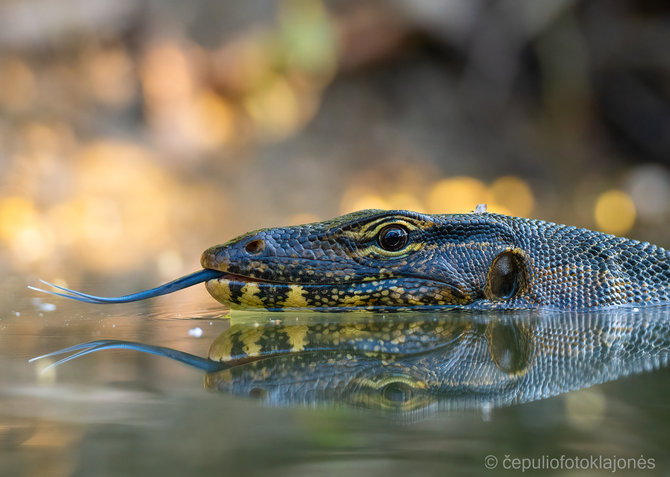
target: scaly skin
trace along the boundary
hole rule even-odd
[[[73,346],[35,359],[70,354],[52,365],[58,365],[84,355],[102,350],[123,348],[161,355],[206,371],[205,388],[221,392],[262,398],[266,404],[275,406],[322,405],[346,405],[387,410],[412,418],[415,411],[443,409],[489,408],[536,400],[665,366],[670,362],[670,305],[643,308],[621,307],[606,311],[570,312],[561,311],[471,312],[378,314],[294,314],[286,316],[286,320],[251,321],[235,324],[221,334],[211,345],[207,359],[160,346],[113,340],[102,340]]]
[[[397,315],[394,319],[375,317],[341,318],[335,322],[316,322],[310,317],[289,324],[253,323],[235,325],[221,335],[210,347],[209,359],[225,363],[229,368],[205,375],[205,388],[242,396],[261,397],[269,405],[279,406],[314,405],[349,405],[403,412],[429,408],[461,408],[496,407],[540,399],[665,366],[670,358],[670,307],[649,307],[644,309],[622,308],[600,312],[518,312],[513,315],[501,313],[452,313],[440,316],[425,314]]]
[[[670,252],[654,245],[583,229],[535,220],[485,213],[450,215],[428,215],[405,211],[368,210],[313,224],[259,230],[206,250],[200,259],[204,268],[225,272],[222,276],[207,281],[207,290],[220,302],[233,308],[254,308],[272,310],[307,308],[330,311],[354,310],[399,311],[403,310],[461,308],[484,309],[526,309],[593,310],[622,305],[640,306],[670,303]],[[408,232],[408,243],[398,251],[385,251],[380,244],[380,232],[390,225],[400,227]]]

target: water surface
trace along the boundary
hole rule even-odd
[[[551,361],[551,368],[534,370],[538,337],[547,340],[560,326],[560,315],[536,313],[470,316],[461,314],[404,316],[407,322],[439,320],[440,329],[457,328],[455,344],[440,344],[421,351],[407,369],[417,369],[418,362],[437,350],[449,354],[446,387],[411,406],[383,405],[406,399],[396,391],[380,395],[369,385],[362,400],[360,385],[347,394],[308,391],[315,381],[309,375],[317,367],[344,376],[338,357],[316,354],[310,360],[283,361],[280,367],[270,367],[270,361],[245,364],[217,387],[200,371],[161,357],[125,350],[108,350],[85,356],[43,373],[48,361],[27,362],[29,358],[72,345],[98,339],[120,339],[160,345],[204,356],[217,336],[241,327],[302,325],[339,319],[312,314],[232,315],[232,320],[199,289],[144,302],[110,306],[87,305],[39,295],[25,289],[25,277],[8,277],[0,303],[0,475],[137,475],[151,473],[182,475],[197,473],[224,475],[424,475],[510,473],[513,465],[551,465],[551,459],[584,458],[643,458],[654,470],[617,469],[616,475],[669,475],[668,449],[670,416],[667,327],[658,329],[653,340],[638,340],[649,323],[670,322],[667,309],[615,311],[578,317],[566,313],[565,318],[592,332],[586,339],[584,354],[566,352],[564,362]],[[554,473],[585,475],[612,474],[610,468],[585,470],[548,470]],[[611,353],[589,354],[589,338]],[[464,348],[463,330],[466,325],[473,341]],[[368,374],[363,383],[376,383],[374,375]],[[481,354],[462,354],[477,347]],[[325,376],[318,389],[327,389]],[[376,321],[393,320],[391,314]],[[585,334],[581,331],[562,342]],[[265,365],[265,376],[256,372]]]

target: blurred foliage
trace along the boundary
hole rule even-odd
[[[607,386],[630,393],[629,401],[597,390],[501,411],[493,426],[479,417],[456,417],[398,429],[367,416],[270,414],[256,407],[228,407],[201,393],[179,395],[165,407],[156,406],[153,389],[131,392],[121,384],[146,379],[161,389],[194,377],[175,365],[124,353],[59,371],[82,382],[117,382],[97,394],[57,385],[57,394],[34,394],[33,382],[47,387],[57,376],[26,365],[26,358],[79,341],[103,337],[149,340],[202,355],[202,342],[190,335],[192,322],[174,317],[208,318],[198,323],[208,333],[228,323],[213,318],[221,312],[201,288],[129,306],[118,313],[61,300],[55,306],[25,292],[25,273],[94,293],[119,294],[196,270],[203,249],[255,228],[319,220],[364,207],[405,208],[433,213],[466,212],[485,202],[489,210],[590,227],[670,246],[670,3],[662,0],[391,0],[192,2],[133,0],[10,0],[0,3],[0,272],[2,276],[0,335],[4,356],[0,410],[0,474],[71,474],[74,468],[117,466],[126,474],[133,455],[154,471],[162,461],[169,472],[195,459],[206,469],[314,470],[317,464],[339,470],[348,449],[360,457],[361,446],[392,458],[391,473],[416,472],[418,466],[481,469],[483,453],[545,452],[548,435],[562,451],[615,449],[617,455],[641,451],[660,459],[667,439],[665,407],[654,405],[662,379],[656,374]],[[73,425],[67,416],[95,422],[100,428]],[[132,407],[149,399],[152,412]],[[147,416],[161,425],[137,426]],[[132,426],[108,426],[127,419]],[[224,426],[211,416],[226,416]],[[378,460],[357,459],[364,466]]]
[[[670,5],[663,1],[603,0],[396,2],[363,1],[129,2],[60,0],[10,1],[0,5],[0,270],[15,269],[59,277],[73,286],[86,274],[144,272],[164,279],[196,269],[200,251],[253,228],[318,220],[360,208],[405,208],[433,213],[466,212],[483,202],[493,211],[585,226],[669,245],[670,191],[670,59],[664,49],[670,39]]]

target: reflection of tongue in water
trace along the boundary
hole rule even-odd
[[[414,410],[495,407],[536,400],[667,365],[670,358],[670,307],[650,307],[642,309],[621,308],[603,312],[543,312],[491,313],[451,312],[442,314],[420,313],[389,315],[371,314],[287,314],[284,321],[235,323],[212,343],[208,359],[157,346],[109,340],[83,344],[43,356],[74,353],[53,365],[102,349],[126,348],[165,356],[206,371],[205,386],[210,389],[242,396],[260,397],[269,405],[286,406],[309,405],[345,405],[386,410],[401,413]]]

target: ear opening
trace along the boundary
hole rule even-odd
[[[525,289],[527,283],[526,264],[526,259],[522,252],[518,250],[508,250],[499,254],[492,262],[487,275],[486,292],[487,297],[493,300],[505,301],[514,298]]]

